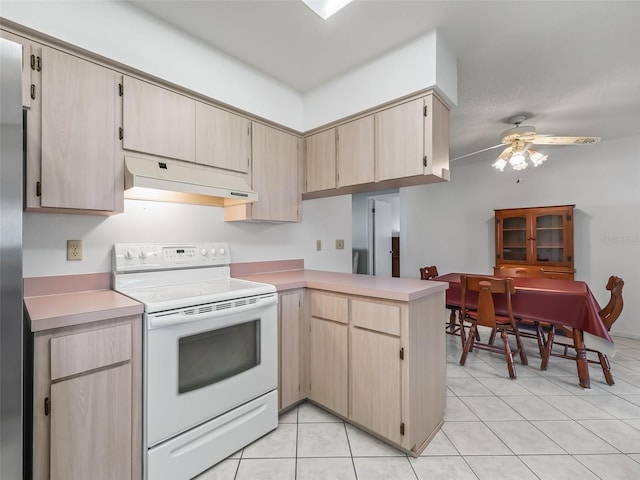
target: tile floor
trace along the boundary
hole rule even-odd
[[[575,363],[553,357],[546,373],[539,370],[540,360],[534,340],[525,339],[530,366],[516,365],[518,379],[509,380],[503,356],[478,350],[469,356],[465,368],[458,364],[461,351],[459,337],[447,336],[447,403],[444,426],[420,457],[412,458],[308,403],[304,403],[280,416],[278,428],[196,478],[199,480],[404,480],[529,479],[558,480],[569,479],[636,480],[640,478],[640,341],[616,337],[618,354],[611,360],[615,386],[607,386],[599,366],[590,364],[591,390],[578,387]]]

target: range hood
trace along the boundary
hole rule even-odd
[[[188,203],[221,206],[229,206],[250,203],[257,201],[258,197],[257,193],[251,190],[244,178],[220,172],[212,167],[201,166],[197,168],[159,161],[125,156],[125,198],[182,203]]]

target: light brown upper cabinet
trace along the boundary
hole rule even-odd
[[[251,153],[251,123],[249,119],[200,102],[196,102],[196,144],[195,159],[197,163],[209,165],[220,168],[245,173],[249,172]]]
[[[376,181],[380,181],[428,175],[448,180],[449,158],[449,112],[446,106],[434,95],[427,96],[403,103],[377,113],[376,136]]]
[[[301,200],[300,191],[299,160],[300,150],[299,145],[300,139],[296,136],[256,122],[252,122],[252,144],[251,181],[252,189],[258,193],[258,201],[251,204],[225,207],[225,221],[299,222],[301,218],[300,213]]]
[[[41,60],[39,52],[34,51],[32,54],[32,45],[30,41],[24,38],[6,31],[0,31],[0,37],[4,38],[19,44],[22,46],[22,104],[24,108],[31,108],[31,99],[32,71],[34,71],[41,68]]]
[[[332,128],[309,136],[305,138],[306,178],[306,191],[311,192],[336,188],[336,130]]]
[[[337,167],[338,171],[337,186],[342,187],[368,183],[375,181],[374,172],[374,116],[370,115],[341,125],[337,127]]]
[[[122,145],[123,149],[146,153],[186,161],[195,162],[196,127],[196,100],[175,92],[125,75],[123,81],[123,133]]]
[[[122,191],[123,187],[122,170],[116,157],[118,137],[116,127],[116,114],[118,102],[117,72],[49,47],[42,46],[40,56],[36,47],[32,52],[38,57],[36,70],[32,76],[34,93],[31,107],[27,112],[27,210],[101,214],[117,213],[123,210]]]

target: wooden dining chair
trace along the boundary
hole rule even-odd
[[[510,378],[515,379],[516,375],[515,365],[513,359],[513,354],[520,354],[521,365],[527,365],[527,357],[512,310],[511,296],[515,293],[515,286],[512,278],[502,278],[471,275],[462,275],[460,279],[461,285],[461,316],[471,324],[460,360],[460,364],[464,366],[469,352],[476,348],[504,354],[506,359]],[[475,334],[479,326],[484,326],[499,332],[503,341],[504,347],[490,343],[482,343],[476,340]],[[494,300],[495,293],[505,295],[506,301],[506,315],[496,314]],[[474,291],[477,296],[477,306],[475,310],[468,308],[470,298]],[[516,350],[511,350],[509,342],[508,334],[513,334],[516,339]]]
[[[466,339],[464,324],[462,320],[459,316],[460,307],[449,305],[445,306],[451,311],[448,322],[445,323],[446,333],[453,335],[457,335],[461,337],[461,340],[463,347]],[[420,272],[421,280],[431,280],[436,278],[439,274],[436,266],[432,265],[419,268]]]
[[[566,326],[557,326],[551,325],[546,342],[545,352],[542,358],[541,366],[541,370],[547,369],[550,356],[559,357],[576,361],[576,354],[569,354],[569,348],[575,349],[573,338],[573,329]],[[623,278],[615,276],[610,276],[607,283],[606,288],[610,293],[610,299],[606,306],[600,310],[599,315],[608,331],[621,314],[623,307],[623,302],[622,291],[624,284]],[[587,358],[587,362],[591,363],[600,364],[606,381],[609,386],[615,383],[611,373],[610,364],[606,355],[601,352],[587,348],[587,356],[589,352],[597,354],[598,360]],[[553,352],[553,345],[560,345],[563,349],[562,353],[557,353]]]
[[[546,339],[545,333],[549,331],[550,325],[546,323],[540,322],[525,318],[516,318],[521,337],[532,338],[537,340],[538,347],[541,359],[543,357],[545,349]],[[528,266],[501,266],[498,271],[498,276],[505,277],[511,277],[544,278],[544,270],[542,267]],[[495,338],[495,332],[492,332],[490,342]]]

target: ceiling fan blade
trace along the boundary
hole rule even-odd
[[[490,150],[500,147],[504,146],[505,145],[501,143],[496,145],[483,149],[470,153],[456,157],[452,159],[449,161],[453,161],[457,160],[471,156]]]
[[[580,145],[596,143],[600,141],[601,137],[572,137],[550,136],[552,137],[537,136],[528,141],[532,143],[538,145]]]

